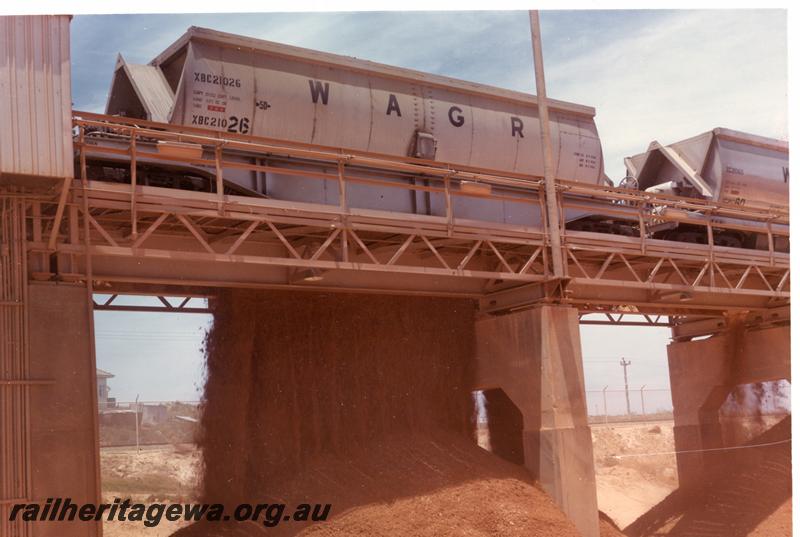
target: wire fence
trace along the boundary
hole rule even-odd
[[[99,438],[101,447],[144,446],[195,443],[200,415],[199,403],[195,401],[145,401],[119,402],[111,400],[99,402]]]
[[[602,389],[585,390],[590,423],[603,423],[637,421],[669,420],[673,418],[671,392],[670,388],[649,388],[645,385],[642,386],[625,388],[612,388],[607,386]]]
[[[200,403],[196,401],[144,401],[120,402],[110,399],[99,403],[99,432],[101,447],[122,447],[189,444],[196,442],[199,429]],[[629,389],[608,387],[586,390],[586,397],[590,424],[659,421],[673,420],[671,392],[669,388],[651,388],[641,386]],[[772,422],[785,416],[789,410],[762,413],[752,416],[721,417],[721,422],[734,421],[746,425],[748,430],[767,421]],[[748,426],[748,420],[758,422]]]
[[[200,404],[196,401],[119,401],[109,399],[99,402],[99,435],[101,447],[142,447],[160,445],[193,444],[197,438],[200,414]],[[643,386],[629,389],[626,396],[625,388],[610,388],[586,390],[589,423],[608,423],[665,420],[672,419],[672,409],[671,394],[669,388],[649,388]]]

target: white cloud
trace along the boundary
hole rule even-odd
[[[604,148],[607,173],[615,179],[623,173],[622,158],[643,151],[652,139],[669,143],[721,126],[784,139],[788,137],[787,104],[787,55],[785,10],[766,11],[684,11],[654,18],[653,22],[632,33],[575,56],[571,60],[548,66],[548,95],[595,106],[597,110],[597,122]]]

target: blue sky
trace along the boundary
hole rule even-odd
[[[111,395],[119,401],[133,401],[137,396],[144,401],[200,400],[204,378],[202,347],[205,331],[212,321],[211,315],[198,314],[138,313],[97,311],[95,315],[96,347],[98,367],[114,374],[115,378],[109,380]],[[670,331],[664,328],[581,326],[581,335],[587,391],[597,392],[607,385],[613,390],[623,387],[623,372],[619,363],[621,356],[631,362],[628,372],[631,389],[636,390],[643,386],[653,389],[668,388],[669,382],[666,364],[666,347]],[[647,399],[648,410],[669,407],[669,392],[652,392]],[[154,304],[154,298],[125,297],[118,300],[119,304]],[[610,410],[620,411],[623,401],[621,393],[609,395]],[[589,395],[589,410],[594,412],[602,400],[599,393]]]
[[[202,346],[206,329],[211,321],[211,316],[204,314],[145,313],[99,311],[95,313],[96,354],[98,367],[115,375],[108,383],[111,391],[109,395],[120,401],[133,401],[138,395],[142,401],[198,401],[202,392],[204,377]],[[127,299],[122,304],[145,303],[151,299]]]
[[[541,17],[548,95],[554,98],[595,106],[607,173],[616,181],[624,174],[622,158],[643,151],[653,139],[668,143],[720,126],[787,139],[787,35],[785,10],[690,11],[652,10],[648,11],[543,11]],[[533,93],[534,83],[527,11],[500,12],[432,12],[128,15],[76,16],[72,23],[73,104],[77,110],[103,111],[117,52],[121,52],[129,61],[146,63],[181,35],[192,24],[322,50]],[[199,347],[208,317],[198,316],[97,313],[98,365],[118,375],[111,381],[112,395],[124,400],[140,394],[143,399],[196,399],[203,380]],[[621,354],[634,361],[628,372],[633,386],[668,387],[666,355],[667,329],[582,328],[587,387],[622,386]]]

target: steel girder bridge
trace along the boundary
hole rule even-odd
[[[21,212],[26,231],[27,271],[33,280],[87,281],[94,292],[110,295],[96,304],[97,309],[131,309],[114,303],[119,294],[161,295],[162,303],[150,309],[170,311],[205,311],[188,305],[188,296],[208,296],[220,286],[435,295],[478,299],[482,312],[495,313],[528,307],[541,302],[568,304],[580,309],[587,324],[677,325],[688,320],[712,320],[732,311],[747,312],[756,319],[786,321],[790,292],[789,254],[775,250],[775,238],[787,233],[788,211],[765,210],[559,180],[556,187],[561,245],[554,248],[546,219],[536,227],[464,219],[454,216],[453,206],[462,198],[476,198],[528,205],[544,214],[546,199],[542,178],[288,142],[86,113],[74,112],[76,176],[10,197]],[[232,169],[300,176],[326,182],[338,192],[338,204],[297,202],[242,195],[226,187],[225,172]],[[364,183],[444,196],[446,211],[440,216],[362,209],[350,205],[349,190]],[[207,192],[139,184],[136,171],[142,162],[166,166],[190,166],[210,172]],[[636,233],[627,236],[567,229],[564,214],[570,209],[637,222]],[[708,239],[704,245],[650,239],[647,227],[671,222],[689,222],[706,227]],[[762,233],[769,239],[767,251],[714,245],[714,234],[726,229]],[[130,169],[126,183],[87,174],[87,161],[109,157],[126,160]],[[198,149],[192,157],[160,150],[160,144]],[[99,143],[90,134],[100,132],[116,141],[113,145]],[[425,182],[387,180],[399,176],[425,177]],[[560,256],[563,274],[554,272],[554,256]],[[186,300],[168,301],[164,297],[181,295]],[[271,159],[282,159],[278,168]]]

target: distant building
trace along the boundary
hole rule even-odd
[[[107,384],[108,379],[114,378],[114,375],[101,369],[96,369],[97,392],[98,400],[98,407],[101,409],[105,408],[109,406],[114,406],[116,402],[114,398],[109,397],[110,390]]]

